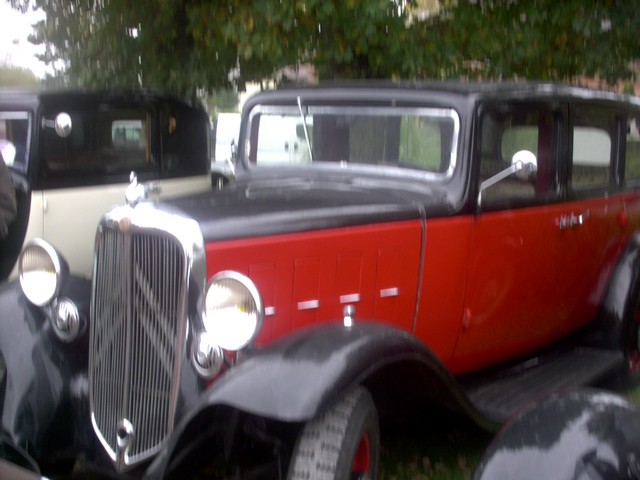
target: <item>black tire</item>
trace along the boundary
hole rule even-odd
[[[629,312],[624,324],[622,341],[623,347],[623,352],[626,364],[620,372],[614,376],[614,385],[616,389],[625,390],[636,387],[640,380],[640,292],[636,292],[633,304],[633,309]]]
[[[357,387],[339,400],[330,410],[306,423],[301,432],[293,451],[288,476],[288,480],[334,480],[375,479],[377,474],[380,442],[380,434],[377,411],[371,396],[365,388]]]
[[[597,384],[598,387],[621,393],[631,389],[635,389],[640,383],[640,294],[636,293],[632,303],[632,307],[626,314],[623,322],[617,335],[617,341],[624,356],[624,364],[617,369]]]

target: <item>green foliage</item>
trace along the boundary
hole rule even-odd
[[[13,66],[5,65],[0,67],[0,87],[19,87],[23,88],[36,87],[40,87],[40,81],[30,70]]]
[[[208,108],[209,112],[237,112],[239,100],[237,93],[233,90],[229,89],[219,89],[209,93],[207,100]]]
[[[542,80],[572,80],[583,76],[601,79],[612,84],[619,80],[632,78],[631,61],[640,58],[640,44],[636,35],[640,24],[640,13],[634,0],[595,0],[587,9],[581,0],[551,0],[481,1],[461,1],[447,10],[451,25],[456,27],[444,29],[442,33],[456,55],[449,67],[451,74],[497,78],[526,78]]]
[[[634,78],[631,62],[640,58],[640,43],[636,38],[640,27],[640,12],[634,0],[593,0],[586,9],[583,0],[406,0],[230,0],[213,2],[204,0],[10,0],[15,8],[42,7],[48,18],[38,25],[32,41],[46,44],[44,60],[65,66],[67,80],[82,86],[123,87],[142,86],[185,93],[231,88],[243,89],[246,82],[268,80],[283,81],[283,68],[311,64],[320,79],[369,78],[441,79],[458,78],[568,80],[589,76],[611,83]]]

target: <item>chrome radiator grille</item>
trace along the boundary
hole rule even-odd
[[[173,428],[186,328],[187,258],[180,243],[172,236],[155,231],[123,232],[106,227],[97,239],[96,246],[90,344],[90,397],[93,425],[103,445],[121,470],[156,453]]]

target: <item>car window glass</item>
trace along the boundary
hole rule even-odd
[[[573,190],[575,191],[606,187],[610,185],[612,176],[611,172],[612,158],[612,137],[611,133],[614,129],[614,117],[605,111],[591,110],[576,108],[572,131],[572,161],[571,184]]]
[[[100,176],[127,175],[132,171],[140,172],[156,170],[157,166],[151,151],[150,139],[151,135],[151,113],[142,107],[130,109],[95,109],[88,111],[65,111],[71,118],[72,125],[70,134],[66,137],[60,136],[53,127],[43,128],[43,146],[48,180],[52,180],[89,175]],[[54,119],[58,112],[54,111],[45,115],[45,123]]]
[[[634,118],[628,120],[627,126],[626,141],[625,170],[625,179],[628,181],[636,181],[640,180],[640,133],[638,120]]]
[[[28,155],[30,140],[30,115],[26,112],[0,112],[0,151],[7,165],[22,172],[26,172],[28,165]]]
[[[451,174],[455,165],[455,149],[459,127],[458,117],[453,110],[423,108],[355,107],[310,107],[304,116],[294,109],[267,109],[254,114],[251,119],[250,133],[246,150],[250,162],[258,165],[295,164],[314,162],[336,162],[372,165],[388,165],[409,168],[437,174]]]
[[[187,107],[176,103],[162,105],[160,115],[160,131],[162,166],[161,165],[162,176],[177,177],[207,173],[210,167],[211,143],[210,124],[204,111]]]
[[[490,209],[529,205],[548,201],[556,196],[554,132],[556,127],[553,113],[535,106],[514,106],[509,109],[489,110],[481,118],[481,136],[479,152],[480,160],[480,168],[479,185],[511,167],[514,156],[517,152],[529,152],[530,156],[535,159],[536,171],[528,173],[513,173],[496,182],[482,191],[482,208]]]

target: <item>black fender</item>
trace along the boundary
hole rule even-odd
[[[623,350],[630,325],[628,322],[632,321],[640,292],[640,231],[636,231],[630,238],[620,256],[611,274],[607,290],[601,304],[596,318],[585,332],[584,343],[593,346],[610,349]]]
[[[579,390],[553,394],[524,408],[504,426],[483,455],[472,478],[476,480],[504,480],[516,478],[523,480],[548,478],[579,479],[634,479],[640,477],[640,407],[626,399],[603,391],[591,390]]]
[[[63,461],[66,454],[73,455],[74,431],[79,430],[72,420],[81,417],[79,404],[86,404],[87,387],[86,368],[88,353],[88,341],[86,333],[71,343],[65,343],[57,338],[43,310],[29,303],[22,293],[18,280],[0,284],[0,387],[0,428],[15,446],[29,452],[35,458],[59,459]],[[87,279],[69,278],[63,292],[66,297],[79,299],[77,304],[82,315],[88,318],[90,283]]]
[[[411,386],[413,392],[422,391],[421,397],[465,412],[479,423],[490,428],[496,427],[476,411],[457,382],[434,354],[413,335],[388,325],[359,321],[350,328],[337,323],[320,325],[298,331],[243,360],[229,371],[204,393],[189,414],[184,417],[174,431],[167,446],[156,458],[147,471],[147,478],[160,478],[173,468],[172,464],[188,450],[191,439],[207,428],[206,423],[232,417],[227,413],[219,413],[230,408],[255,417],[282,422],[306,422],[321,413],[354,386],[360,384],[370,387],[374,392],[386,390],[388,395],[396,395],[395,387]]]
[[[4,433],[0,433],[0,478],[8,478],[22,480],[30,480],[41,479],[39,467],[34,460],[26,451],[15,445]]]

